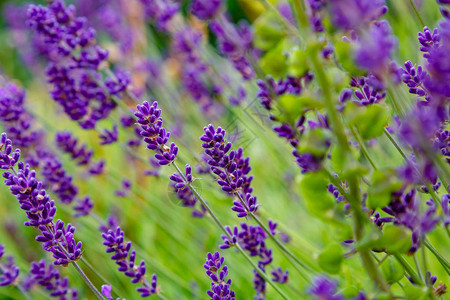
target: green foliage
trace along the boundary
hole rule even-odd
[[[384,128],[387,124],[390,118],[390,111],[388,106],[383,104],[373,104],[365,106],[360,106],[351,102],[347,107],[346,112],[345,112],[350,126],[356,127],[363,140],[367,140],[381,136],[383,132]]]
[[[395,175],[395,171],[391,169],[386,170],[377,170],[373,172],[372,176],[371,185],[369,189],[367,205],[373,209],[381,207],[388,205],[391,200],[391,194],[395,191],[400,190],[403,184],[398,179]]]
[[[267,51],[271,49],[276,45],[286,36],[286,32],[284,27],[276,13],[272,11],[266,11],[257,18],[253,24],[255,31],[254,42],[255,46],[262,50]]]
[[[341,246],[337,243],[333,243],[335,244],[330,244],[318,257],[318,263],[321,268],[325,271],[331,274],[336,274],[340,272],[342,262],[344,258],[343,255],[343,250]]]
[[[382,271],[382,272],[385,278],[390,284],[395,283],[399,281],[404,277],[404,273],[405,271],[403,267],[397,260],[390,256],[382,263],[381,267]]]
[[[335,200],[331,194],[327,190],[327,186],[329,182],[325,173],[321,172],[312,172],[305,175],[301,181],[299,186],[301,195],[306,202],[306,206],[309,212],[314,216],[321,218],[326,218],[327,213],[331,212],[335,205]]]

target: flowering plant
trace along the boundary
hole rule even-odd
[[[0,2],[4,22],[0,22],[0,129],[0,168],[4,179],[0,220],[0,295],[16,299],[133,299],[137,298],[230,300],[245,299],[446,299],[450,266],[450,0],[287,0],[235,1],[213,0],[49,0],[45,4],[8,1]]]

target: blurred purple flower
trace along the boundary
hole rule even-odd
[[[314,297],[314,299],[338,300],[342,300],[345,298],[341,295],[337,294],[337,283],[324,277],[319,277],[315,278],[312,285],[308,291],[308,293]]]
[[[12,256],[8,256],[6,259],[6,263],[2,262],[2,259],[4,255],[4,247],[1,243],[0,246],[0,286],[16,285],[17,283],[17,279],[19,275],[20,271],[18,267],[14,264],[14,260]]]
[[[193,0],[191,4],[191,11],[193,15],[202,20],[205,20],[213,18],[216,14],[220,8],[222,4],[222,0]]]

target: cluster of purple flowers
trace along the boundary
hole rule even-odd
[[[106,245],[106,253],[112,253],[111,259],[119,266],[118,270],[131,278],[131,282],[135,284],[140,284],[141,286],[136,289],[140,294],[141,297],[147,297],[153,294],[157,294],[159,290],[157,286],[157,279],[156,274],[153,274],[150,284],[146,278],[146,269],[145,262],[141,261],[139,265],[135,265],[136,253],[133,249],[130,253],[132,243],[124,241],[124,233],[119,226],[117,228],[104,230],[102,236],[104,240],[103,245]]]
[[[104,165],[104,161],[93,162],[91,159],[93,155],[93,151],[88,149],[86,144],[80,145],[77,138],[72,135],[69,131],[64,131],[62,132],[57,132],[55,136],[56,145],[58,149],[65,153],[70,154],[72,160],[73,160],[80,166],[89,166],[89,173],[93,175],[100,175],[103,171]]]
[[[172,163],[175,159],[178,153],[178,148],[175,143],[171,143],[170,147],[166,145],[170,136],[170,132],[166,132],[166,128],[162,127],[163,120],[161,116],[161,111],[158,107],[158,104],[155,100],[151,105],[145,100],[142,105],[137,105],[137,110],[135,114],[137,121],[141,128],[140,135],[144,138],[144,142],[147,143],[147,148],[156,152],[155,157],[160,165],[167,165]]]
[[[188,185],[192,184],[195,179],[192,175],[192,169],[188,163],[185,167],[185,173],[183,177],[177,173],[175,173],[170,176],[171,184],[177,196],[181,201],[181,205],[185,207],[190,207],[194,208],[198,202],[197,198],[188,186]],[[200,208],[198,209],[193,209],[192,214],[193,217],[202,217],[205,215],[206,211],[205,207],[201,204],[199,204]]]
[[[78,188],[73,184],[71,176],[65,171],[61,162],[51,151],[47,150],[44,141],[44,132],[35,129],[35,119],[27,111],[25,105],[25,92],[14,84],[9,82],[3,87],[0,87],[0,118],[8,134],[22,150],[26,161],[30,166],[41,170],[40,174],[43,176],[43,185],[56,195],[59,201],[63,203],[68,204],[75,200],[78,194]],[[76,216],[88,215],[92,208],[93,202],[87,197],[82,200],[77,199],[78,204],[74,207]]]
[[[79,259],[82,254],[81,249],[82,245],[81,241],[77,243],[73,237],[76,228],[69,224],[66,227],[63,221],[59,220],[55,223],[53,219],[56,213],[55,203],[46,192],[43,188],[43,184],[36,179],[36,172],[30,169],[30,165],[19,162],[20,154],[20,149],[13,149],[11,141],[7,137],[5,133],[2,133],[0,143],[0,168],[6,170],[3,174],[5,186],[8,186],[12,194],[16,196],[22,210],[27,213],[28,221],[23,225],[37,227],[40,231],[41,235],[36,237],[36,241],[41,242],[43,249],[52,253],[55,259],[54,264],[61,265],[66,265]],[[17,172],[15,169],[17,164]]]
[[[380,224],[379,226],[387,222],[393,222],[394,224],[406,227],[412,231],[412,245],[410,249],[411,254],[418,250],[421,243],[425,237],[425,234],[433,230],[440,220],[436,213],[438,209],[432,200],[426,202],[428,208],[426,212],[422,214],[421,213],[420,201],[416,195],[416,190],[412,189],[411,191],[403,193],[399,192],[392,194],[393,198],[388,206],[383,208],[382,210],[392,217],[376,218]]]
[[[265,241],[268,237],[265,231],[259,226],[252,226],[245,223],[240,224],[241,230],[236,226],[232,229],[227,226],[226,229],[230,237],[222,234],[223,244],[218,247],[221,249],[227,249],[234,246],[238,243],[244,250],[248,252],[250,256],[254,256],[259,257],[258,264],[258,268],[264,273],[266,269],[266,266],[272,263],[273,259],[271,249],[266,247]],[[257,270],[254,270],[254,277],[253,282],[255,291],[257,292],[256,299],[265,299],[266,285],[265,279],[261,276]],[[288,280],[288,272],[284,273],[280,270],[273,271],[273,281],[281,283],[286,283]],[[273,233],[277,224],[270,221],[270,229]]]
[[[214,254],[210,253],[207,253],[207,258],[205,263],[203,266],[206,270],[206,274],[212,281],[210,290],[207,291],[207,295],[212,298],[209,300],[235,300],[235,295],[234,291],[230,289],[231,283],[231,279],[226,280],[228,273],[228,267],[225,265],[223,265],[224,261],[224,257],[220,256],[219,252],[215,252]]]
[[[49,296],[55,298],[62,300],[78,300],[78,294],[77,290],[69,287],[69,281],[67,277],[62,277],[58,269],[51,264],[47,264],[44,259],[37,262],[32,262],[30,270],[28,275],[24,279],[24,283],[23,283],[25,290],[31,290],[34,286],[38,285],[42,287],[49,292]]]
[[[276,114],[283,109],[278,109],[276,101],[278,97],[285,95],[300,95],[304,89],[313,78],[313,75],[307,72],[302,76],[297,77],[287,76],[286,79],[280,79],[276,82],[272,77],[268,77],[266,81],[258,80],[259,89],[257,95],[264,108],[269,111],[269,119],[280,124],[272,128],[278,136],[286,140],[294,148],[292,153],[295,158],[298,165],[302,170],[303,173],[319,170],[322,166],[322,162],[325,157],[323,154],[315,154],[303,151],[299,151],[298,147],[300,144],[300,138],[308,127],[311,131],[317,128],[322,128],[329,129],[327,117],[318,113],[318,121],[310,120],[306,123],[305,111],[294,119],[289,121],[283,120]]]
[[[204,128],[204,134],[199,138],[203,142],[202,146],[205,150],[205,154],[210,157],[207,162],[212,172],[218,176],[217,181],[223,191],[230,194],[235,194],[240,200],[234,200],[232,210],[237,212],[238,217],[245,217],[252,213],[256,212],[258,207],[256,197],[251,194],[253,190],[251,183],[254,177],[248,175],[251,169],[249,162],[251,158],[243,156],[243,150],[241,147],[236,151],[231,149],[232,144],[225,140],[226,131],[220,127],[216,129],[211,124]]]
[[[95,128],[96,122],[107,117],[116,104],[110,95],[117,95],[124,91],[129,83],[128,75],[120,71],[104,80],[98,69],[105,63],[109,53],[96,44],[95,37],[95,29],[88,27],[86,18],[75,16],[75,9],[73,5],[66,6],[62,0],[56,0],[49,3],[47,7],[30,5],[28,11],[28,24],[43,40],[49,48],[50,58],[46,73],[49,82],[53,87],[51,94],[54,99],[73,120],[77,120],[84,129]]]
[[[175,1],[171,0],[140,0],[146,15],[161,31],[167,30],[169,23],[173,16],[178,12],[180,8],[179,4]]]

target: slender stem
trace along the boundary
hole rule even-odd
[[[385,134],[394,146],[402,156],[405,160],[405,161],[409,162],[409,160],[407,156],[399,144],[389,132],[385,127],[384,132]],[[439,178],[444,186],[444,187],[450,194],[450,187],[445,177],[441,175],[440,174]],[[440,161],[439,159],[438,164]],[[446,177],[449,178],[450,178],[450,177]]]
[[[418,261],[416,253],[413,256],[413,260],[418,274],[421,280],[424,281],[424,277]]]
[[[394,258],[403,266],[406,272],[411,278],[414,283],[421,285],[423,285],[423,282],[419,277],[414,271],[412,267],[409,264],[404,257],[398,254],[393,254]]]
[[[89,279],[83,271],[76,262],[72,262],[72,264],[85,282],[94,293],[98,300],[99,299],[103,300],[105,299],[103,296],[97,289]]]
[[[384,132],[385,134],[394,146],[402,156],[404,159],[408,161],[408,158],[403,150],[394,138],[386,128],[384,128]]]
[[[159,294],[156,294],[157,297],[163,300],[169,300],[167,298],[162,295],[158,293]]]
[[[350,127],[350,129],[353,135],[357,141],[360,147],[361,151],[366,158],[369,162],[374,170],[378,170],[366,147],[363,140],[361,138],[357,131],[352,127]]]
[[[72,261],[71,263],[75,268],[79,274],[98,299],[104,300],[104,298],[103,296],[89,279],[82,269],[81,269],[76,261]],[[58,241],[57,242],[58,246],[64,253],[67,257],[68,258],[69,257],[69,253],[68,252],[62,244]],[[50,230],[50,228],[47,229]]]
[[[335,108],[331,93],[329,86],[329,82],[323,67],[319,61],[317,53],[313,53],[310,57],[319,83],[328,113],[330,117],[331,127],[338,140],[340,146],[344,152],[350,152],[350,149],[347,138],[345,134],[344,127]]]
[[[96,270],[84,257],[83,255],[80,259],[80,261],[84,263],[89,270],[94,274],[103,282],[106,284],[111,285],[112,289],[112,292],[116,294],[119,298],[123,298],[118,294],[116,289],[109,281],[105,279],[105,277]]]
[[[231,241],[232,238],[228,232],[225,227],[211,209],[207,203],[203,198],[197,191],[193,185],[186,179],[184,173],[180,169],[174,161],[172,164],[176,170],[186,183],[188,187],[205,208],[210,216],[211,216],[216,224],[225,234]],[[273,283],[268,277],[253,261],[241,247],[237,242],[236,247],[241,253],[252,265],[255,269],[279,294],[285,299],[289,299],[284,293],[284,292],[280,290],[278,286]]]
[[[32,299],[25,289],[23,288],[21,284],[14,285],[17,287],[17,288],[24,296],[27,300],[31,300]]]
[[[350,152],[350,147],[345,132],[343,123],[335,108],[334,102],[331,93],[329,82],[326,74],[321,63],[319,62],[318,53],[313,53],[310,57],[325,101],[325,105],[331,122],[331,127],[338,140],[339,145],[344,152]],[[363,236],[363,225],[367,218],[361,207],[358,182],[356,178],[349,178],[350,188],[350,197],[346,199],[350,202],[351,207],[355,214],[354,221],[354,225],[355,237],[357,241],[361,240]],[[365,269],[372,280],[378,284],[382,291],[390,293],[389,285],[387,283],[385,279],[379,271],[368,250],[362,249],[358,251]]]
[[[419,21],[421,26],[422,26],[422,28],[426,26],[424,21],[419,12],[413,0],[409,0],[409,2],[417,17]]]
[[[428,240],[425,240],[424,243],[425,245],[433,254],[443,267],[447,273],[448,274],[450,275],[450,264],[439,252]]]
[[[295,255],[288,249],[276,238],[262,221],[253,212],[249,212],[249,213],[255,220],[258,224],[268,235],[282,251],[282,252],[289,260],[293,260],[299,265],[303,268],[311,271],[311,269]],[[296,268],[299,273],[302,277],[304,279],[308,282],[310,281],[309,277],[302,271]],[[245,208],[246,206],[245,202],[241,195],[237,192],[235,194],[239,199],[242,204],[243,204]],[[295,263],[294,266],[295,268]]]
[[[363,211],[361,207],[358,183],[357,179],[351,176],[349,179],[350,192],[350,196],[348,199],[353,210],[355,214],[354,219],[353,217],[354,222],[355,240],[360,241],[363,237],[363,228],[364,224],[367,220]],[[390,292],[389,286],[386,280],[382,275],[376,265],[373,259],[370,255],[370,250],[362,249],[358,249],[358,252],[361,258],[363,264],[370,278],[379,286],[381,290],[387,293],[391,293]]]
[[[272,285],[277,292],[285,299],[291,299],[285,295],[284,292],[281,291],[267,276],[255,263],[251,258],[242,248],[239,244],[240,243],[236,243],[236,247],[244,256],[252,265],[253,267],[264,279],[265,280]]]

